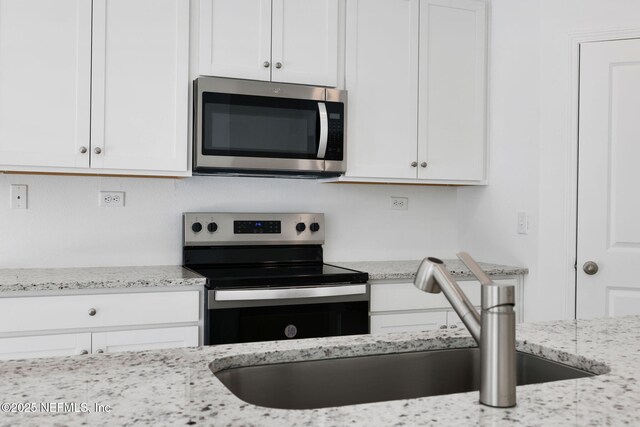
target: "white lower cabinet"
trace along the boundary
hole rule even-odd
[[[125,351],[139,351],[172,348],[193,347],[198,345],[198,326],[189,326],[187,327],[180,327],[137,330],[117,331],[101,332],[92,334],[92,353],[111,353]]]
[[[199,342],[200,290],[161,292],[138,292],[57,296],[0,298],[0,359],[47,357],[143,350],[197,346]]]
[[[0,338],[0,360],[32,358],[66,356],[85,354],[88,354],[91,350],[91,333],[77,333],[75,334],[61,334],[18,337]]]
[[[442,328],[447,326],[447,313],[442,311],[434,312],[393,313],[385,313],[371,314],[371,334],[394,332],[423,331]]]
[[[371,333],[376,334],[380,333],[422,331],[437,329],[453,329],[465,327],[460,319],[442,293],[438,294],[429,294],[416,289],[413,283],[393,282],[375,282],[371,282],[371,296],[370,309],[371,313],[370,324]],[[523,294],[522,289],[524,278],[522,275],[493,280],[498,283],[515,285],[516,290],[516,322],[523,322]],[[458,284],[478,311],[481,303],[481,286],[479,282],[474,280],[460,280]]]

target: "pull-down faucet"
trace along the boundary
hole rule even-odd
[[[494,407],[512,407],[516,405],[516,369],[514,293],[514,286],[494,283],[473,259],[465,251],[456,255],[481,282],[481,314],[479,314],[440,259],[431,257],[425,258],[418,269],[414,283],[417,288],[425,292],[438,293],[442,291],[479,346],[481,355],[480,403]]]

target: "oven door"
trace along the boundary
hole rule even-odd
[[[208,292],[208,309],[205,316],[205,345],[336,336],[369,333],[369,289],[367,284],[300,288],[268,288],[262,289],[212,290]]]
[[[324,172],[330,124],[325,99],[325,90],[321,88],[213,78],[201,78],[196,81],[197,95],[194,158],[196,171],[205,171],[210,168],[234,171],[251,170],[273,170],[297,172]]]

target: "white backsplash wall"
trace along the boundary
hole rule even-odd
[[[216,177],[197,177],[179,180],[77,176],[0,175],[0,268],[65,267],[181,264],[182,212],[189,211],[290,212],[307,211],[326,213],[326,231],[325,260],[336,261],[417,259],[427,256],[452,257],[456,251],[456,189],[451,187],[328,184],[307,180]],[[28,184],[28,210],[11,210],[9,204],[10,184]],[[126,191],[125,208],[102,208],[97,205],[100,191]],[[405,211],[390,210],[390,196],[409,197],[409,209]]]

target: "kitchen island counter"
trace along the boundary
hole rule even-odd
[[[443,330],[415,333],[371,335],[215,346],[213,347],[0,362],[3,380],[0,389],[4,404],[0,425],[206,425],[255,426],[428,425],[440,423],[444,425],[638,425],[640,421],[640,386],[636,379],[640,358],[640,316],[583,321],[562,321],[518,326],[518,349],[601,374],[594,377],[518,387],[518,406],[510,409],[495,409],[478,405],[478,392],[311,410],[287,410],[258,407],[239,400],[216,379],[211,370],[219,370],[227,367],[383,353],[391,353],[472,346],[473,342],[463,330]],[[36,405],[33,412],[10,413],[5,403]],[[41,402],[58,403],[56,412],[46,412],[39,406]],[[74,407],[63,404],[77,404],[77,412],[70,411]]]

